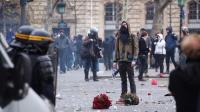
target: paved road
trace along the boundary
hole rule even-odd
[[[140,82],[135,78],[137,90],[137,93],[140,98],[140,104],[136,106],[127,106],[116,104],[116,102],[119,98],[121,90],[120,82],[120,78],[113,79],[111,78],[105,78],[105,75],[106,76],[110,76],[112,72],[108,71],[104,72],[101,66],[101,71],[97,74],[102,77],[103,76],[104,78],[101,78],[99,82],[94,82],[91,80],[88,82],[83,81],[84,77],[83,71],[82,69],[75,71],[70,71],[65,74],[59,74],[58,79],[58,93],[57,104],[56,108],[57,112],[175,112],[175,103],[172,97],[167,96],[169,97],[164,96],[168,91],[167,87],[168,83],[168,78],[156,78],[157,81],[158,79],[158,85],[156,86],[151,85],[151,79],[147,79],[149,80],[145,82]],[[110,98],[111,98],[113,106],[109,108],[111,109],[105,110],[95,110],[91,109],[93,98],[97,95],[101,93],[107,93]],[[150,76],[154,76],[159,73],[155,73],[154,70],[150,70],[149,73]],[[148,95],[149,92],[152,95]],[[91,72],[90,75],[92,75]]]

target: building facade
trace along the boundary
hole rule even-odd
[[[99,36],[103,38],[106,36],[114,35],[113,34],[119,27],[120,21],[127,20],[130,25],[132,33],[136,34],[141,28],[144,28],[151,32],[152,27],[154,11],[154,5],[153,0],[64,0],[66,3],[66,7],[64,17],[64,21],[70,28],[70,35],[73,36],[79,34],[87,35],[88,30],[92,27],[96,27],[99,31]],[[54,3],[52,2],[55,0],[35,0],[29,3],[27,7],[27,11],[28,11],[27,15],[28,17],[29,23],[37,27],[42,28],[47,28],[50,32],[52,28],[57,27],[57,25],[60,20],[60,15],[54,10],[52,14],[50,14],[52,8]],[[194,0],[186,0],[184,11],[184,19],[183,26],[188,27],[192,31],[200,31],[200,5]],[[178,6],[177,0],[173,0],[171,4],[167,6],[163,13],[162,21],[164,32],[167,27],[171,25],[173,27],[174,31],[178,36],[179,32],[179,27],[180,23],[179,20],[180,10]]]

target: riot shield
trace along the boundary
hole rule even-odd
[[[14,65],[11,61],[7,53],[6,52],[5,48],[9,47],[8,46],[8,45],[4,37],[0,34],[0,63],[3,65],[0,65],[6,68],[13,68],[14,66]]]

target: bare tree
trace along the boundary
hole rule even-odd
[[[77,0],[73,0],[73,4],[74,5],[70,4],[71,3],[67,0],[69,2],[70,8],[72,8],[73,11],[74,9],[74,13],[75,27],[75,35],[77,35],[77,18],[78,20],[77,15],[78,15],[77,11],[83,6],[84,6],[84,3],[88,0],[81,0],[83,1]],[[82,3],[79,3],[79,5],[76,3],[80,2]]]
[[[160,32],[160,31],[162,27],[162,17],[164,9],[168,6],[171,1],[172,3],[172,0],[154,0],[155,6],[155,11],[153,21],[153,23],[151,35],[153,35],[158,32]]]
[[[59,0],[48,0],[47,3],[47,17],[45,19],[45,29],[48,30],[49,24],[50,17],[51,19],[53,17],[54,9],[55,9],[57,4],[58,4]]]

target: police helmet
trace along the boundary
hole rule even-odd
[[[53,38],[52,40],[51,36],[47,31],[39,29],[34,29],[36,30],[33,30],[29,37],[29,42],[36,45],[40,46],[44,46],[48,45],[53,42]]]
[[[20,27],[19,28],[15,34],[15,39],[11,42],[10,46],[13,47],[23,48],[28,44],[29,40],[29,36],[34,29],[32,26],[25,25]]]
[[[98,38],[98,29],[94,27],[90,29],[88,33],[89,38],[93,38],[94,39]]]
[[[29,35],[31,34],[34,29],[32,26],[25,25],[20,27],[15,35],[16,40],[22,42],[23,43],[27,43],[29,39]]]

